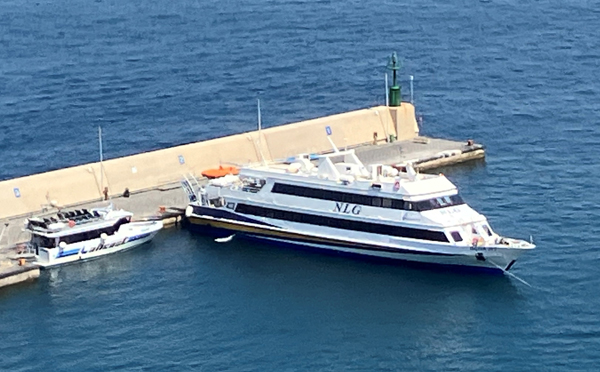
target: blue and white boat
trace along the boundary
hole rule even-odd
[[[314,165],[309,156],[300,156],[291,164],[260,164],[241,168],[238,175],[230,175],[211,180],[204,186],[193,187],[188,179],[182,183],[191,200],[185,212],[191,229],[217,236],[217,241],[227,241],[226,237],[232,235],[286,245],[357,255],[444,265],[455,265],[504,273],[510,269],[521,254],[536,247],[530,242],[501,236],[492,230],[486,218],[467,205],[460,196],[457,189],[444,175],[418,174],[409,163],[403,171],[381,164],[365,167],[352,150],[335,151],[318,157],[318,166]]]
[[[59,212],[54,216],[47,218],[27,218],[25,230],[31,234],[31,238],[28,244],[29,251],[34,252],[36,264],[43,268],[51,267],[95,258],[129,249],[150,241],[163,226],[162,221],[149,221],[131,222],[132,213],[122,210],[113,210],[112,205],[104,208],[86,209]]]

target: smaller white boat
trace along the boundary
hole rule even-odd
[[[150,241],[163,226],[162,221],[151,221],[131,222],[132,213],[122,210],[113,210],[112,205],[104,208],[84,209],[58,213],[54,216],[47,218],[27,218],[25,230],[31,233],[31,239],[28,245],[30,252],[34,252],[36,264],[44,268],[91,259],[126,250]]]

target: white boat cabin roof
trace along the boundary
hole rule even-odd
[[[292,163],[263,164],[240,168],[239,179],[248,179],[282,181],[306,186],[317,185],[332,188],[359,191],[370,191],[375,190],[390,197],[401,198],[407,201],[418,201],[438,197],[456,195],[459,190],[443,175],[420,174],[415,171],[411,164],[407,164],[405,173],[391,166],[379,164],[364,166],[353,150],[346,150],[318,156],[318,165],[313,164],[309,155],[301,154]],[[209,183],[216,186],[223,186],[238,177],[232,176],[227,176],[222,179],[213,180]]]
[[[112,210],[112,207],[103,208],[85,209],[67,211],[60,211],[55,215],[43,218],[37,217],[27,218],[25,229],[35,235],[39,235],[51,238],[65,236],[88,231],[97,230],[114,225],[118,221],[122,219],[130,220],[133,214],[123,210]]]

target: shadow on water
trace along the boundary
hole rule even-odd
[[[441,347],[439,339],[443,338],[459,350],[463,350],[467,330],[486,326],[501,327],[502,317],[516,317],[526,300],[527,289],[504,276],[464,273],[426,268],[417,268],[397,263],[386,263],[278,247],[235,239],[228,243],[215,243],[211,238],[190,235],[190,242],[205,261],[210,262],[210,284],[217,287],[219,307],[231,309],[234,325],[242,328],[251,334],[270,334],[277,338],[283,334],[304,338],[304,342],[320,345],[306,348],[326,348],[327,342],[339,342],[349,336],[354,347],[361,348],[364,343],[381,344],[382,348],[390,343],[419,344],[429,347]],[[289,343],[296,345],[303,340],[297,340]],[[494,314],[503,314],[499,319]]]
[[[26,292],[33,291],[39,287],[39,284],[37,280],[30,280],[23,282],[1,288],[0,289],[0,302],[5,299],[9,299],[13,298],[21,293]]]

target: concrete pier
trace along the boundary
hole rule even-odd
[[[11,262],[3,261],[5,262],[0,262],[0,288],[6,286],[37,279],[40,275],[40,271],[39,267],[29,264],[25,264],[21,266],[14,264]]]
[[[422,171],[459,163],[472,160],[484,158],[485,154],[483,146],[472,141],[468,140],[460,142],[450,140],[426,137],[415,137],[408,140],[398,141],[390,143],[383,143],[376,146],[361,146],[355,149],[357,155],[364,164],[373,164],[378,163],[400,167],[404,166],[408,163],[412,163],[415,169]]]

